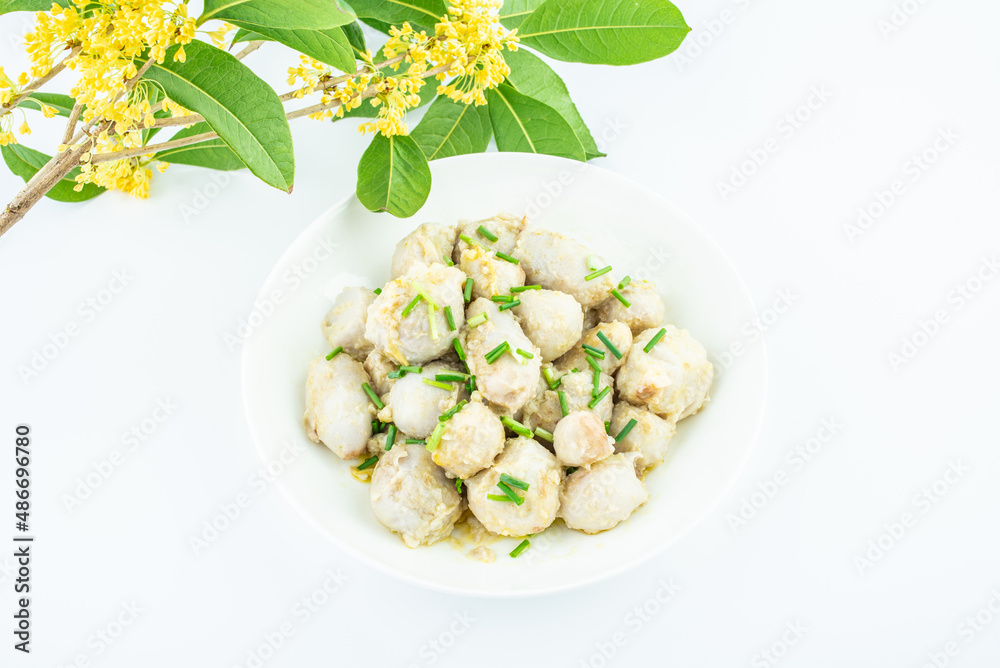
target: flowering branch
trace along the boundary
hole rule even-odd
[[[57,63],[43,76],[35,79],[25,86],[17,96],[13,98],[5,104],[0,105],[0,114],[4,113],[14,108],[42,86],[48,82],[66,68],[68,62],[77,56],[83,47],[77,46],[72,49],[70,53],[64,59]]]

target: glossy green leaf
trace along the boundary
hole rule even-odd
[[[232,150],[220,139],[216,138],[187,146],[164,150],[157,153],[155,159],[171,163],[191,165],[224,171],[228,171],[242,169],[247,167]],[[199,122],[176,133],[170,140],[181,139],[211,131],[211,127],[206,122]]]
[[[478,106],[456,102],[445,96],[439,96],[429,108],[424,116],[410,134],[429,161],[456,155],[482,152],[487,149],[492,133],[492,128],[487,106]]]
[[[505,53],[504,57],[511,69],[511,74],[506,80],[519,92],[542,102],[555,109],[571,126],[584,148],[588,160],[605,155],[598,148],[587,126],[570,96],[566,85],[556,72],[549,67],[543,60],[526,50],[520,48],[518,51]]]
[[[21,102],[17,107],[27,109],[40,110],[39,102],[48,106],[55,108],[58,116],[69,117],[75,104],[75,99],[69,95],[39,92],[31,92],[31,97]]]
[[[540,101],[519,93],[509,85],[501,84],[498,88],[487,90],[490,117],[498,149],[502,151],[537,153],[565,157],[582,161],[587,158],[583,146],[570,125],[556,110]]]
[[[294,160],[291,134],[281,101],[271,87],[230,54],[205,43],[194,41],[185,46],[187,58],[184,63],[174,62],[172,57],[177,47],[168,48],[164,63],[151,66],[146,76],[158,82],[170,98],[186,108],[201,114],[212,128],[254,174],[270,185],[288,191],[292,188],[294,173]]]
[[[49,11],[54,3],[62,7],[68,7],[71,0],[0,0],[0,15],[17,11]]]
[[[446,3],[442,0],[351,0],[351,6],[360,18],[371,24],[367,19],[374,19],[373,27],[387,33],[387,25],[400,25],[404,22],[408,22],[416,29],[426,30],[429,34],[433,32],[434,26],[447,11]]]
[[[47,155],[27,147],[17,144],[11,144],[4,146],[0,146],[0,153],[11,172],[20,177],[27,183],[51,158]],[[105,188],[92,184],[85,184],[80,192],[73,190],[76,184],[75,177],[81,172],[77,166],[46,193],[46,197],[62,202],[79,202],[91,199],[105,192]]]
[[[545,0],[505,0],[499,14],[500,20],[503,26],[510,30],[518,28],[538,6],[542,4]]]
[[[358,21],[342,26],[344,32],[356,55],[359,55],[367,50],[366,41],[362,30]]]
[[[239,28],[234,36],[231,40],[232,44],[242,43],[256,41],[274,41],[269,38],[261,34],[254,31],[241,28]]]
[[[198,20],[199,25],[214,19],[269,28],[323,30],[340,26],[354,21],[356,17],[347,9],[335,0],[205,0],[203,13]]]
[[[235,25],[258,36],[254,39],[264,39],[281,43],[301,53],[332,66],[340,71],[353,73],[356,69],[356,55],[343,30],[339,27],[324,30],[282,29],[251,25],[236,21],[231,21]]]
[[[409,217],[416,213],[427,199],[431,186],[431,172],[426,158],[420,148],[411,137],[403,135],[388,137],[377,134],[359,162],[358,169],[357,196],[360,202],[371,211],[386,211],[397,217]]]
[[[546,0],[520,25],[519,34],[522,44],[532,47],[557,60],[595,64],[628,65],[649,61],[666,55],[677,49],[690,30],[681,13],[669,0],[636,0],[625,2],[618,0]]]

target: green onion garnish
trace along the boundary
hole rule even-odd
[[[548,385],[550,390],[554,390],[561,385],[561,378],[555,379],[551,367],[546,367],[542,369],[542,374]]]
[[[513,301],[513,297],[509,295],[494,295],[490,297],[491,301],[498,303],[507,303]]]
[[[382,293],[382,289],[381,288],[377,288],[373,291],[376,296],[380,295]]]
[[[385,406],[385,405],[371,387],[368,383],[363,383],[362,386],[363,389],[378,410],[382,410]]]
[[[485,354],[485,358],[488,364],[492,365],[493,363],[508,351],[510,348],[508,341],[504,341],[491,351]]]
[[[428,312],[429,332],[432,340],[436,341],[438,338],[436,322],[436,305],[428,303]]]
[[[422,366],[408,366],[404,365],[399,367],[399,370],[408,373],[418,373],[416,374],[422,373]]]
[[[540,290],[542,286],[535,284],[534,285],[514,286],[509,290],[513,293],[518,293],[530,290]]]
[[[445,429],[445,423],[440,421],[428,439],[426,445],[426,450],[433,452],[438,448]]]
[[[457,328],[452,312],[451,306],[445,306],[444,311],[445,317],[450,331],[455,331]]]
[[[599,330],[597,333],[597,337],[601,340],[611,353],[618,359],[622,359],[622,354],[619,350],[604,333],[605,332]]]
[[[654,346],[662,339],[666,332],[666,328],[661,328],[657,334],[647,343],[643,350],[647,353],[650,353]]]
[[[611,294],[627,308],[631,307],[631,303],[621,294],[618,289],[611,290]]]
[[[476,376],[471,376],[468,381],[466,385],[466,389],[470,394],[475,391],[477,387],[476,384]]]
[[[507,303],[501,304],[498,308],[499,311],[502,311],[510,309],[520,305],[522,301],[518,300],[514,300]]]
[[[559,390],[558,395],[562,416],[564,417],[568,416],[570,412],[566,395],[565,391]]]
[[[422,298],[420,294],[416,295],[410,303],[406,306],[402,312],[401,316],[406,318],[410,313],[417,305]]]
[[[598,403],[606,397],[611,390],[611,386],[607,386],[596,396],[592,399],[588,406],[592,409],[596,407]]]
[[[384,425],[380,421],[376,419],[371,422],[372,430],[374,434],[380,433]]]
[[[454,266],[454,264],[453,260],[446,255],[442,255],[444,262],[447,266]]]
[[[590,356],[595,357],[602,360],[605,358],[605,353],[601,350],[588,344],[582,344],[583,350]]]
[[[469,374],[465,374],[460,372],[446,372],[446,373],[435,374],[434,380],[442,382],[465,382],[470,377]]]
[[[497,487],[512,501],[518,506],[522,505],[524,501],[523,497],[519,496],[509,485],[502,481],[497,483]]]
[[[566,470],[566,474],[569,475],[576,471],[580,467],[568,467]]]
[[[527,438],[531,438],[533,434],[531,430],[521,423],[507,416],[502,416],[501,421],[504,425],[516,433]]]
[[[502,502],[510,502],[513,500],[505,495],[488,494],[487,497],[490,500]]]
[[[411,281],[411,285],[423,299],[436,308],[440,308],[434,300],[430,295],[428,291],[420,284],[414,281]]]
[[[628,434],[637,424],[637,420],[633,418],[625,425],[615,438],[615,442],[621,442]]]
[[[594,370],[593,375],[593,383],[592,396],[596,397],[599,389],[601,377],[601,372],[598,370]]]
[[[604,424],[605,428],[605,432],[610,435],[610,423],[609,421],[605,421]]]
[[[484,323],[488,320],[488,314],[485,312],[481,312],[468,320],[467,324],[470,328],[474,328]]]
[[[514,264],[519,264],[519,261],[515,258],[505,253],[497,251],[496,256],[501,259]]]
[[[477,230],[479,234],[488,239],[489,241],[494,242],[498,241],[498,236],[493,233],[482,225],[480,225]]]
[[[410,444],[415,444],[424,445],[427,443],[422,439],[420,439],[410,438],[405,440],[405,444],[409,445]]]
[[[447,383],[441,382],[427,378],[423,378],[423,383],[443,390],[450,391],[453,389],[453,386]]]
[[[522,490],[526,491],[530,488],[530,484],[513,477],[505,473],[501,474],[501,481],[513,487],[516,487]]]
[[[591,271],[595,270],[599,268],[597,255],[593,254],[588,254],[586,260],[587,266]]]
[[[462,492],[462,484],[463,482],[461,478],[456,478],[456,482],[455,483],[457,491],[460,493]]]
[[[588,355],[586,358],[589,364],[593,370],[598,372],[602,371],[602,368],[598,362],[592,357]]]
[[[388,373],[387,376],[388,379],[398,379],[403,377],[407,374],[405,371],[397,369]]]
[[[462,400],[454,406],[443,413],[438,418],[440,422],[445,422],[455,415],[458,412],[467,404],[467,400]]]
[[[474,284],[474,279],[470,278],[467,278],[464,284],[464,300],[467,304],[471,301],[473,284]]]
[[[327,361],[331,360],[335,357],[341,352],[343,351],[343,346],[338,346],[325,356]]]
[[[579,369],[575,367],[570,371],[573,373],[578,373],[579,371]]]
[[[585,276],[585,281],[589,281],[601,276],[612,271],[612,267],[610,265],[600,269],[599,269]]]
[[[554,441],[554,437],[552,433],[539,427],[535,429],[534,434],[537,437],[545,440],[551,443]]]
[[[524,539],[509,553],[512,558],[516,558],[526,549],[531,545],[528,539]]]
[[[459,237],[461,240],[472,246],[476,246],[478,245],[476,241],[470,237],[464,234],[460,234]]]
[[[618,290],[622,290],[629,284],[631,280],[630,276],[626,275],[619,283],[617,287]]]
[[[363,463],[356,467],[356,470],[363,470],[368,468],[375,464],[378,460],[377,454],[373,456],[363,462]]]
[[[453,339],[453,345],[458,356],[461,362],[465,362],[466,358],[466,354],[458,338],[457,337]]]
[[[387,451],[391,449],[394,445],[398,430],[397,426],[394,424],[390,424],[387,431],[387,435],[385,449]]]
[[[531,359],[535,356],[533,354],[529,352],[519,348],[518,349],[517,347],[516,352],[523,357],[530,359]]]

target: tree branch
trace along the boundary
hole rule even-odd
[[[80,53],[82,46],[77,46],[72,49],[69,55],[59,62],[55,64],[45,75],[30,82],[22,91],[19,95],[0,107],[0,114],[5,113],[14,108],[27,97],[53,78],[63,70],[69,61]]]
[[[74,105],[69,117],[64,133],[63,138],[61,143],[67,145],[70,143],[80,115],[82,111],[82,105],[78,100]]]

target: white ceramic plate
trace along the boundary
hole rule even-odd
[[[488,153],[433,161],[433,191],[420,213],[407,221],[366,211],[353,196],[312,222],[284,254],[265,283],[248,322],[252,329],[243,346],[243,393],[250,429],[261,457],[278,475],[277,482],[296,508],[342,548],[391,575],[432,588],[456,593],[495,596],[522,596],[568,589],[624,571],[665,548],[703,518],[733,484],[751,451],[762,418],[766,383],[766,358],[762,342],[747,344],[746,329],[756,314],[738,274],[719,248],[695,223],[655,193],[606,170],[559,158],[513,153]],[[358,463],[341,461],[326,448],[307,441],[302,425],[305,377],[308,361],[328,351],[319,323],[343,285],[381,286],[386,280],[394,244],[420,222],[487,218],[500,211],[528,215],[535,224],[569,234],[598,251],[614,265],[615,275],[654,279],[667,306],[667,321],[688,330],[706,346],[713,362],[735,342],[745,342],[743,353],[722,373],[718,363],[710,402],[699,414],[680,422],[665,463],[645,477],[651,499],[627,521],[612,531],[589,537],[558,524],[532,540],[532,546],[516,560],[507,555],[518,541],[501,538],[490,546],[497,555],[495,563],[481,563],[465,556],[473,545],[443,544],[412,550],[375,520],[368,501],[368,485],[354,480],[348,468]]]

